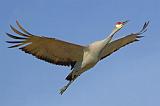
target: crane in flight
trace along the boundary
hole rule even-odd
[[[139,38],[144,37],[140,35],[143,34],[147,29],[149,22],[145,22],[142,29],[139,32],[130,34],[117,40],[115,40],[111,41],[116,32],[117,32],[129,21],[119,22],[116,23],[114,28],[110,34],[104,39],[96,41],[86,46],[79,45],[56,39],[57,38],[50,38],[42,36],[35,35],[30,33],[21,26],[17,20],[16,23],[17,25],[21,31],[18,31],[17,29],[10,25],[10,26],[13,31],[14,32],[20,36],[11,35],[13,34],[6,33],[9,37],[15,39],[15,41],[7,41],[8,43],[15,44],[11,46],[8,48],[13,48],[17,47],[21,50],[36,57],[37,58],[53,64],[65,66],[71,66],[71,70],[70,74],[66,77],[66,80],[69,81],[64,87],[60,89],[60,94],[62,95],[72,82],[84,72],[95,66],[98,62],[126,45],[127,45],[136,41],[139,41]]]

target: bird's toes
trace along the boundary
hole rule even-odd
[[[60,94],[62,95],[67,88],[65,85],[64,87],[60,89]]]

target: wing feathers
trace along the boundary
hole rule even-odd
[[[11,34],[7,33],[6,33],[9,37],[21,41],[6,41],[9,43],[16,44],[8,48],[13,48],[21,46],[23,47],[18,48],[26,53],[31,54],[39,59],[46,61],[50,63],[56,64],[58,65],[71,66],[72,69],[76,61],[81,61],[83,56],[83,50],[85,47],[80,45],[74,44],[67,42],[63,41],[53,38],[42,37],[31,34],[27,31],[16,21],[16,22],[18,26],[22,31],[22,32],[18,31],[17,29],[12,26],[10,26],[13,31],[20,36],[15,36]],[[25,33],[22,33],[23,31]]]
[[[149,24],[149,20],[147,23],[146,21],[143,27],[139,33],[138,32],[139,35],[142,34],[147,31],[147,27]]]
[[[102,52],[100,56],[101,60],[106,57],[113,53],[114,52],[127,45],[136,41],[139,41],[139,38],[142,38],[144,36],[139,36],[142,34],[147,31],[147,27],[149,23],[149,21],[147,22],[143,25],[143,27],[138,33],[132,34],[129,35],[114,41],[106,45],[106,46]]]
[[[20,25],[18,21],[16,21],[16,23],[21,30],[25,33],[29,35],[33,35],[27,31]]]
[[[22,33],[16,29],[11,25],[10,24],[10,28],[16,33],[22,36],[27,37],[29,36],[27,35],[23,33]]]
[[[11,34],[7,33],[5,34],[14,39],[26,39],[26,38],[15,36]]]

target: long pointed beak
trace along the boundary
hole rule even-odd
[[[127,24],[129,21],[130,20],[127,20],[123,22],[123,25]]]

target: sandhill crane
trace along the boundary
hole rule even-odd
[[[121,22],[117,22],[113,30],[109,36],[102,40],[96,41],[86,46],[79,45],[56,39],[57,38],[50,38],[42,36],[38,36],[30,33],[23,28],[19,23],[17,20],[16,23],[19,28],[22,32],[18,31],[17,29],[10,25],[11,29],[20,36],[15,36],[11,34],[7,33],[6,34],[10,37],[14,39],[16,39],[19,41],[6,41],[9,43],[15,44],[15,45],[8,47],[11,48],[20,47],[18,48],[26,53],[27,53],[31,54],[37,58],[53,64],[67,66],[71,66],[71,70],[70,74],[66,77],[66,80],[69,81],[66,86],[64,86],[60,91],[61,96],[64,92],[74,80],[84,72],[95,66],[97,62],[108,56],[122,47],[131,43],[139,40],[139,38],[144,37],[139,35],[143,34],[147,29],[147,25],[148,27],[149,22],[145,22],[144,26],[143,27],[139,32],[130,34],[117,40],[111,41],[116,32],[118,32],[128,21]]]

